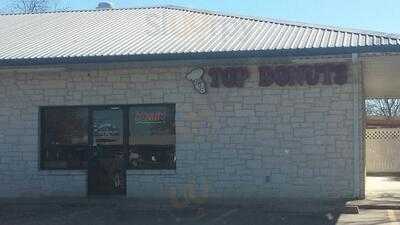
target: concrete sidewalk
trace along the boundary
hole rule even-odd
[[[376,210],[370,209],[372,210],[360,210],[360,213],[356,215],[348,214],[341,214],[336,224],[334,225],[399,225],[400,223],[400,210]]]
[[[366,199],[353,201],[347,203],[347,205],[356,205],[360,208],[365,209],[400,209],[400,177],[394,176],[368,176],[366,180]]]

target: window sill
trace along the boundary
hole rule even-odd
[[[176,170],[127,170],[126,173],[128,176],[131,175],[175,175],[177,174]]]
[[[87,174],[87,170],[69,170],[65,169],[61,170],[59,169],[57,170],[41,170],[40,173],[44,175],[47,175],[52,176],[52,175],[56,176],[77,175],[85,175]]]

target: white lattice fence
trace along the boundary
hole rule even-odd
[[[383,129],[367,129],[365,141],[366,145],[366,168],[367,172],[400,172],[400,128],[385,128]]]

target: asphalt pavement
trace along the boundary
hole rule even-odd
[[[158,225],[162,224],[175,225],[221,225],[225,224],[234,225],[259,225],[263,224],[280,225],[304,224],[309,225],[325,225],[336,224],[339,215],[329,213],[325,214],[304,214],[282,213],[269,213],[264,210],[239,208],[215,209],[210,210],[201,208],[186,210],[188,209],[167,209],[151,211],[125,208],[117,205],[112,207],[94,206],[30,206],[21,207],[1,208],[0,213],[0,225],[99,225]]]
[[[360,214],[342,214],[333,212],[323,213],[284,213],[286,212],[272,213],[263,209],[245,208],[219,208],[207,209],[203,208],[179,209],[175,208],[152,210],[140,210],[138,207],[132,208],[117,204],[113,205],[96,205],[92,206],[88,205],[64,204],[47,204],[43,205],[28,205],[0,206],[0,225],[164,225],[234,225],[337,225],[381,225],[400,224],[400,210],[360,210]]]

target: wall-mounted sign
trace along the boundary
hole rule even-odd
[[[267,66],[259,67],[259,86],[266,87],[270,86],[275,83],[280,86],[284,86],[303,85],[305,84],[310,85],[316,85],[320,83],[326,85],[330,85],[335,84],[342,85],[347,82],[347,73],[348,69],[346,64],[316,64],[314,65],[288,65],[272,67],[273,66]]]
[[[262,66],[258,67],[259,79],[259,87],[267,87],[275,84],[279,86],[310,85],[324,84],[325,85],[334,85],[332,84],[342,85],[347,83],[348,75],[348,66],[344,63],[328,63],[324,64],[287,65],[269,66]],[[210,78],[210,87],[217,88],[223,86],[229,88],[237,87],[238,88],[244,87],[245,82],[250,76],[250,74],[247,67],[214,67],[207,70]],[[204,70],[200,68],[191,71],[186,77],[188,80],[192,81],[194,87],[199,93],[204,94],[206,93],[206,84],[203,80]]]
[[[203,80],[204,70],[201,68],[197,68],[188,73],[186,76],[187,79],[192,82],[194,89],[198,91],[201,94],[205,94],[207,91],[206,87],[206,83]]]
[[[220,87],[222,83],[222,85],[229,88],[234,87],[243,87],[245,82],[249,77],[249,73],[247,68],[245,67],[228,67],[224,68],[212,68],[208,70],[208,74],[211,78],[211,82],[210,86],[213,87]]]

